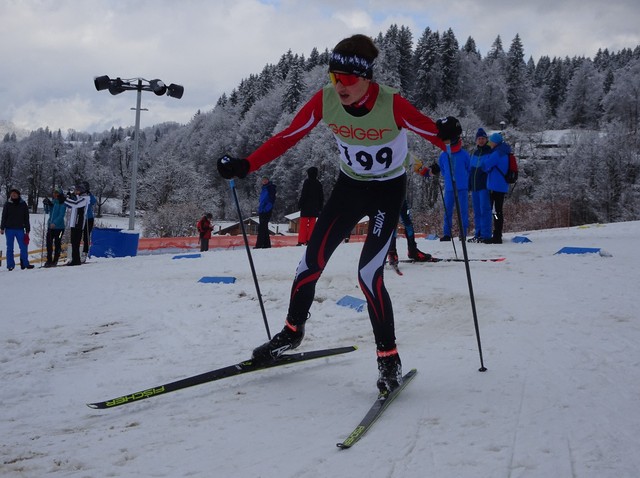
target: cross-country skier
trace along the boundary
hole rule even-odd
[[[395,91],[372,80],[374,63],[379,51],[369,37],[358,34],[340,41],[331,54],[329,64],[330,83],[312,97],[296,115],[289,126],[268,140],[245,160],[224,156],[218,160],[218,170],[224,178],[243,177],[283,154],[323,120],[333,133],[340,152],[340,174],[332,192],[319,217],[293,281],[288,312],[284,328],[269,341],[253,350],[253,359],[260,361],[274,360],[284,352],[296,348],[302,341],[317,282],[332,254],[362,217],[369,216],[369,227],[359,260],[358,281],[366,299],[376,344],[379,375],[377,385],[381,392],[394,390],[402,383],[401,362],[396,345],[393,309],[383,278],[385,258],[397,224],[402,203],[405,198],[406,176],[405,165],[408,161],[407,131],[412,131],[444,150],[445,131],[440,132],[433,121],[422,114]]]

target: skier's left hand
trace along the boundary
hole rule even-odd
[[[436,121],[436,125],[438,129],[438,136],[442,141],[452,140],[461,136],[462,132],[461,124],[458,119],[452,116],[449,116],[445,118],[441,118]]]

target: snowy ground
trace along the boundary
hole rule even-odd
[[[399,349],[406,369],[416,367],[420,373],[368,434],[350,451],[334,447],[352,431],[375,397],[376,369],[373,342],[367,314],[335,305],[346,294],[362,297],[355,279],[359,242],[340,246],[321,280],[302,350],[353,344],[360,350],[347,355],[237,377],[103,411],[87,408],[86,403],[110,398],[243,360],[266,335],[245,250],[211,251],[199,259],[172,260],[172,255],[93,260],[83,267],[0,271],[2,306],[0,360],[0,475],[4,477],[348,477],[545,477],[577,478],[638,477],[639,469],[640,325],[637,309],[640,222],[531,232],[531,244],[468,245],[472,258],[506,256],[503,263],[470,263],[487,373],[481,373],[464,263],[403,264],[404,277],[387,271],[386,282],[394,301]],[[302,247],[252,251],[272,333],[282,327],[290,284]],[[452,244],[420,240],[420,248],[443,258],[453,256]],[[563,246],[598,247],[610,254],[554,255]],[[236,276],[233,285],[197,283],[202,276]],[[401,254],[407,243],[399,240]]]

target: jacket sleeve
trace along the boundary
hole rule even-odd
[[[309,102],[306,103],[296,115],[289,126],[269,139],[250,155],[247,158],[250,164],[249,172],[255,171],[265,164],[275,159],[292,147],[313,129],[318,124],[322,117],[322,97],[323,93],[322,90],[314,95]]]
[[[6,204],[4,208],[3,206],[2,214],[0,222],[0,229],[4,230],[6,221],[8,208],[7,209]]]
[[[28,235],[30,232],[30,225],[29,208],[27,204],[25,202],[23,210],[23,222],[25,230],[25,231]]]
[[[407,100],[398,94],[395,94],[393,105],[394,117],[397,125],[402,128],[405,128],[417,134],[430,142],[435,146],[442,150],[446,150],[446,146],[442,140],[437,137],[438,130],[435,122],[430,118],[424,115]]]

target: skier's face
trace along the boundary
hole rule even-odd
[[[357,76],[339,72],[335,72],[334,78],[332,77],[334,88],[340,100],[343,105],[350,105],[359,101],[366,93],[369,87],[370,80]],[[343,82],[341,78],[347,79],[349,80]]]

